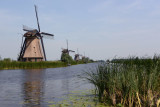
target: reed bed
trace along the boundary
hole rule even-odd
[[[99,97],[99,101],[102,102],[106,104],[110,104],[114,106],[119,106],[134,107],[132,106],[141,107],[147,107],[156,106],[158,107],[160,104],[160,58],[156,56],[155,55],[153,59],[148,59],[130,58],[123,60],[124,59],[118,60],[119,59],[112,61],[115,63],[105,64],[100,64],[97,68],[96,72],[94,71],[86,72],[87,75],[85,77],[88,81],[95,85],[96,89],[96,93]]]

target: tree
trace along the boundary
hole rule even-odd
[[[3,61],[7,62],[11,62],[12,60],[9,58],[4,58]]]
[[[64,62],[65,62],[69,63],[73,61],[72,57],[68,54],[66,53],[62,53],[61,57],[61,61]]]

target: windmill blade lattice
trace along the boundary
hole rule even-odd
[[[40,27],[39,23],[37,10],[37,6],[35,4],[35,10],[37,22],[39,33],[40,31]]]
[[[46,39],[54,39],[54,36],[50,36],[43,34],[41,34],[42,37]]]
[[[52,34],[47,33],[43,32],[40,33],[43,38],[52,39],[54,38],[54,35]]]
[[[49,36],[54,36],[54,35],[49,33],[41,32],[41,34]]]

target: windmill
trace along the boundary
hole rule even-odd
[[[86,59],[85,55],[85,51],[83,56],[82,54],[82,60],[85,60]]]
[[[81,56],[78,51],[78,48],[77,50],[77,54],[75,54],[74,60],[77,61],[81,60],[80,59],[80,55]]]
[[[68,47],[68,40],[66,40],[67,44],[67,48],[65,49],[62,48],[61,61],[65,62],[69,62],[68,63],[73,60],[71,56],[68,54],[71,52],[76,52],[72,50],[69,50]]]
[[[38,31],[37,29],[33,29],[26,26],[23,26],[23,30],[27,32],[22,36],[25,38],[24,42],[22,38],[22,44],[20,53],[18,57],[18,61],[30,61],[34,62],[41,61],[46,61],[46,56],[44,47],[43,38],[44,37],[52,37],[55,35],[43,32],[40,31],[40,27],[39,23],[37,10],[37,6],[35,4],[35,10],[37,22],[38,27]]]
[[[62,53],[67,54],[69,54],[71,52],[76,52],[72,50],[69,50],[68,47],[68,40],[66,40],[67,44],[67,48],[65,49],[62,48]]]
[[[85,64],[86,63],[89,61],[89,57],[86,57],[85,55],[85,51],[83,56],[82,54],[82,60]]]

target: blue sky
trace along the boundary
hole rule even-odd
[[[0,55],[2,58],[9,57],[16,60],[18,54],[20,50],[21,40],[22,35],[20,35],[25,33],[22,29],[22,25],[26,25],[32,28],[37,28],[36,19],[34,9],[34,4],[38,5],[38,12],[41,29],[41,31],[52,33],[55,35],[54,39],[44,39],[44,43],[48,61],[49,60],[56,60],[60,59],[61,49],[66,47],[66,38],[69,42],[69,48],[76,51],[78,47],[80,53],[84,53],[91,58],[96,60],[99,59],[110,59],[116,57],[126,57],[130,55],[143,56],[153,56],[155,53],[160,54],[160,2],[159,0],[95,0],[0,0]],[[74,54],[70,54],[73,56]]]

